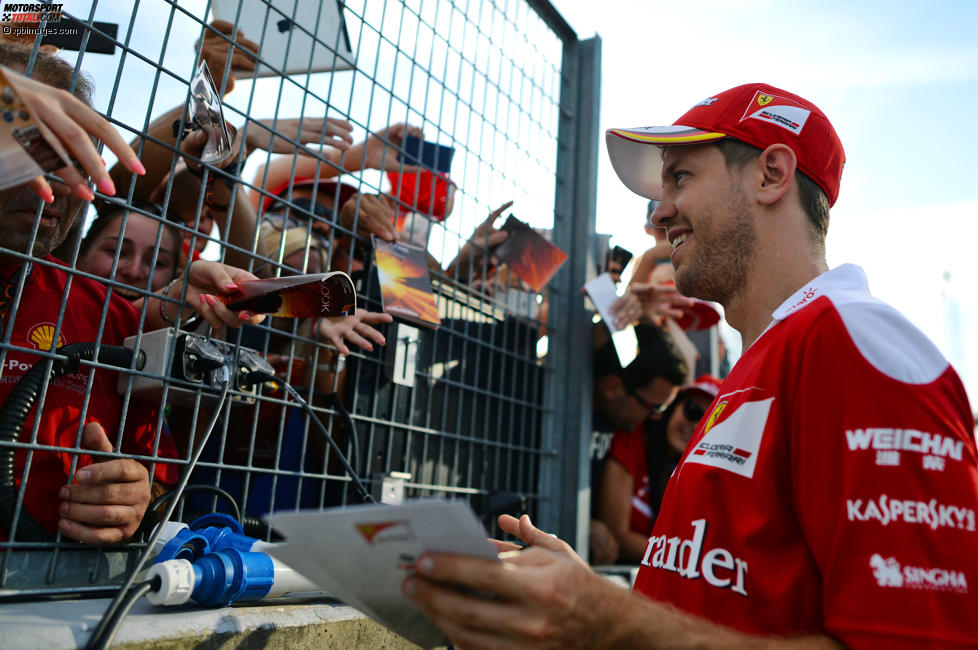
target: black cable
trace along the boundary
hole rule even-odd
[[[180,499],[180,495],[186,487],[192,472],[204,450],[206,444],[226,404],[230,386],[229,371],[224,367],[223,385],[217,406],[201,438],[196,451],[185,469],[182,477],[176,488],[176,495],[171,500],[163,516],[160,520],[124,584],[120,587],[119,591],[104,613],[97,627],[85,647],[86,650],[106,650],[111,639],[103,639],[112,619],[115,618],[121,604],[126,599],[137,574],[141,571],[149,557],[151,551],[162,533],[165,523],[169,521]]]
[[[347,459],[306,400],[287,382],[274,375],[261,371],[253,371],[245,374],[239,382],[243,385],[250,385],[267,382],[273,382],[282,386],[302,407],[318,428],[332,449],[337,455],[342,465],[349,476],[364,503],[376,503],[363,484],[358,475],[351,466]],[[334,405],[338,405],[338,410],[345,416],[352,431],[352,436],[356,437],[356,431],[352,418],[339,399],[334,399]]]
[[[240,506],[232,495],[218,486],[205,484],[195,484],[187,486],[180,495],[181,499],[190,493],[202,491],[211,492],[221,497],[229,503],[231,507],[233,518],[239,522],[243,522]],[[152,501],[147,508],[147,514],[154,512],[163,504],[176,495],[177,490],[174,488],[162,494]],[[149,518],[145,516],[143,521],[145,530],[152,530],[155,526],[148,526]]]
[[[158,575],[153,578],[137,584],[133,588],[126,596],[120,604],[116,613],[104,632],[105,637],[104,646],[102,646],[107,648],[111,643],[118,630],[121,626],[121,623],[138,600],[144,595],[152,591],[158,591],[162,585],[162,580]]]
[[[318,396],[326,402],[327,406],[339,412],[343,417],[347,425],[350,438],[351,456],[351,466],[355,467],[359,467],[359,443],[357,431],[351,415],[342,402],[337,392],[323,393],[320,391],[314,391],[314,396]]]

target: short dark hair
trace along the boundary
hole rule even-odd
[[[684,385],[688,371],[688,364],[682,352],[674,340],[662,327],[649,323],[642,323],[634,327],[638,344],[638,355],[627,367],[622,368],[610,337],[600,348],[595,351],[594,374],[595,378],[611,375],[618,376],[626,388],[633,390],[644,388],[660,377],[677,386]]]
[[[91,108],[94,91],[94,86],[89,76],[82,71],[78,71],[76,80],[75,68],[69,63],[57,56],[46,52],[37,51],[30,77],[35,80],[66,91],[72,87],[72,81],[75,80],[73,95]],[[0,64],[5,65],[19,71],[26,71],[31,58],[32,49],[15,43],[0,41]]]
[[[828,228],[830,212],[830,204],[824,191],[812,180],[802,172],[796,170],[795,179],[799,189],[799,194],[802,206],[808,218],[813,233],[816,237],[816,241],[823,247]],[[761,155],[762,150],[758,148],[733,138],[725,138],[714,142],[723,154],[728,168],[738,168]]]

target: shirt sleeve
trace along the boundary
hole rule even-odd
[[[643,424],[638,426],[634,431],[617,430],[614,435],[609,453],[609,457],[621,463],[633,477],[638,474],[640,465],[644,465],[644,444],[643,440],[644,430]]]
[[[937,368],[932,380],[922,384],[903,380],[900,359],[886,360],[868,346],[873,337],[853,332],[849,317],[828,309],[784,361],[798,381],[786,407],[795,426],[790,436],[792,495],[800,526],[822,578],[822,603],[825,629],[851,647],[902,647],[926,642],[930,644],[971,643],[978,637],[978,617],[974,617],[975,591],[978,587],[978,537],[974,513],[978,507],[978,471],[970,409],[962,384],[951,367]],[[889,314],[874,307],[859,314],[861,323],[882,338]],[[904,341],[885,340],[886,350],[914,349],[923,343],[912,338]]]

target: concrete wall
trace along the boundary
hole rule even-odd
[[[201,650],[240,648],[261,648],[267,650],[303,648],[361,648],[395,650],[418,647],[349,607],[330,601],[289,598],[267,601],[274,604],[255,606],[238,606],[215,609],[195,608],[157,608],[142,600],[130,612],[114,640],[112,649]],[[7,650],[32,649],[59,650],[83,647],[109,603],[109,599],[21,603],[0,606],[0,645]]]

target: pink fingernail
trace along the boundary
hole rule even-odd
[[[93,193],[86,183],[79,183],[75,188],[75,193],[80,197],[87,201],[92,201],[95,197]]]
[[[217,299],[213,296],[209,294],[203,294],[202,297],[208,304],[208,305],[213,306],[217,304]]]
[[[104,194],[110,195],[115,195],[116,191],[114,184],[110,178],[104,178],[97,182],[98,189]]]
[[[55,198],[50,188],[46,188],[42,191],[44,191],[43,199],[46,203],[51,204],[54,202]]]
[[[239,312],[238,317],[240,320],[245,321],[249,320],[252,316],[248,311],[243,311]]]
[[[139,175],[146,175],[146,170],[142,163],[137,159],[130,159],[129,166],[129,170]]]
[[[224,285],[224,289],[230,291],[234,291],[238,289],[238,285],[232,282]]]

